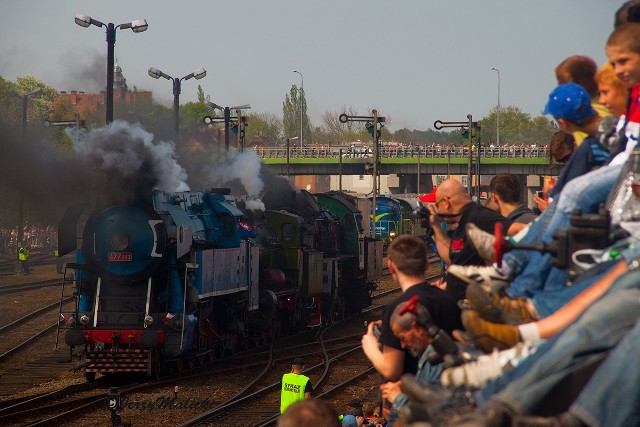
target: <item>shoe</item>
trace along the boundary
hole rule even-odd
[[[518,325],[532,322],[539,319],[535,314],[529,312],[527,308],[526,300],[520,297],[512,298],[503,293],[499,294],[493,294],[487,291],[477,283],[472,283],[468,285],[464,302],[465,305],[478,312],[483,319],[493,323],[500,323],[512,325]]]
[[[466,331],[471,337],[471,339],[475,346],[488,353],[493,351],[494,347],[500,350],[505,350],[512,347],[521,341],[518,329],[516,326],[491,323],[485,320],[475,310],[464,310],[461,316],[461,319]]]
[[[465,266],[453,264],[447,268],[447,273],[452,275],[462,280],[467,284],[476,283],[480,284],[486,291],[493,293],[497,293],[509,286],[511,279],[510,275],[505,275],[501,273],[492,266]]]
[[[469,240],[481,258],[486,262],[490,264],[496,261],[495,248],[494,246],[495,242],[495,236],[481,229],[473,223],[468,223],[466,226],[466,233]]]
[[[465,386],[478,388],[482,386],[489,380],[497,377],[510,370],[519,363],[521,359],[531,354],[534,350],[534,346],[526,343],[519,343],[507,350],[501,351],[494,350],[491,354],[481,355],[475,360],[456,367],[445,369],[442,373],[440,379],[441,384],[446,387],[454,387]]]

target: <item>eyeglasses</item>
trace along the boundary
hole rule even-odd
[[[446,196],[440,199],[440,200],[435,202],[435,207],[437,208],[440,202],[445,201],[443,200],[448,199],[451,197]]]
[[[568,153],[568,154],[561,158],[556,160],[560,163],[567,163],[570,159],[573,153]]]

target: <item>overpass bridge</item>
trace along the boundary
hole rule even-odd
[[[301,148],[254,148],[263,163],[282,175],[366,175],[366,165],[373,163],[373,154],[369,149],[342,147],[325,147]],[[402,186],[409,191],[415,186],[410,183],[422,182],[428,175],[467,175],[469,158],[468,148],[446,146],[424,147],[394,147],[382,146],[380,150],[380,175],[395,174],[408,185]],[[481,147],[479,155],[475,150],[472,154],[472,175],[476,176],[479,168],[482,184],[484,175],[492,176],[499,173],[509,173],[521,176],[524,182],[525,176],[535,176],[558,175],[562,165],[550,165],[548,146],[536,147],[510,147]]]

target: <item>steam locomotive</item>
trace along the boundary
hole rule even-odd
[[[267,205],[266,211],[249,211],[227,191],[193,191],[171,192],[154,190],[149,200],[132,203],[79,205],[70,208],[59,224],[59,255],[75,251],[75,262],[66,265],[74,274],[65,273],[62,296],[73,293],[76,303],[72,313],[60,313],[63,320],[59,329],[71,351],[77,369],[84,369],[87,380],[93,380],[97,373],[140,372],[155,377],[196,364],[201,364],[246,347],[257,345],[307,327],[317,327],[358,311],[370,304],[375,282],[382,274],[382,241],[367,236],[368,220],[361,215],[371,209],[367,202],[340,193],[312,194],[302,191],[292,193],[291,203]]]

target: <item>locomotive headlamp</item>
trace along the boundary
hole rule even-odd
[[[127,235],[123,233],[117,233],[112,236],[111,243],[113,248],[118,251],[122,251],[126,249],[128,247],[129,243],[129,239]]]
[[[90,317],[88,315],[84,314],[80,317],[80,320],[81,324],[86,325],[89,323],[90,319]]]
[[[152,316],[147,315],[146,317],[145,315],[144,322],[145,326],[151,326],[153,324],[154,320]]]

